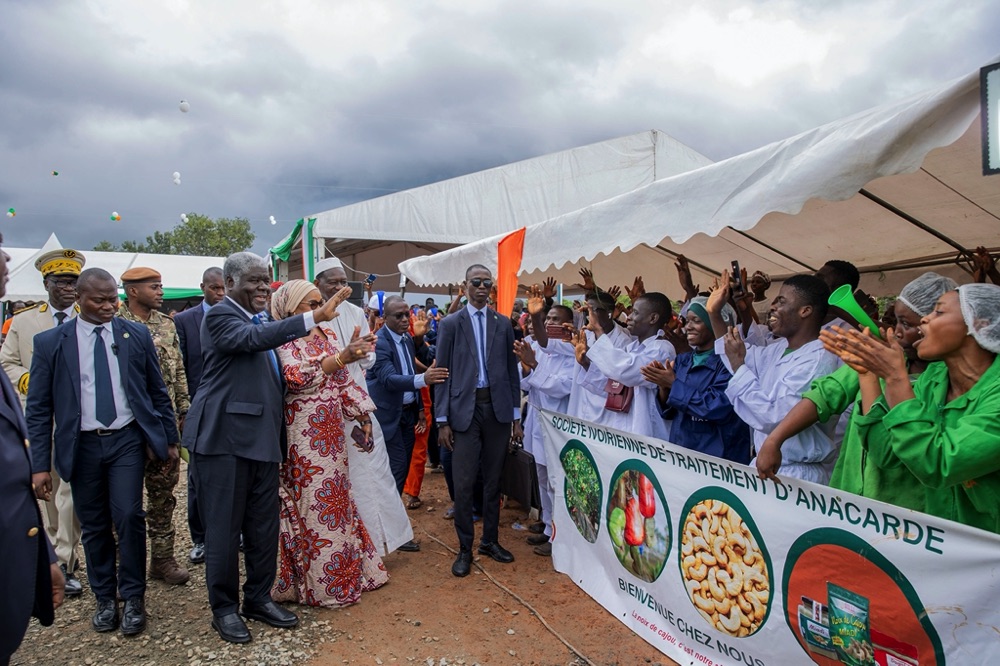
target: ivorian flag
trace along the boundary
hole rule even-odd
[[[518,275],[521,263],[526,229],[522,227],[501,239],[498,244],[498,257],[497,286],[498,292],[496,310],[505,316],[510,316],[516,296],[518,284]]]

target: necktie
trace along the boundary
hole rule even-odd
[[[94,329],[95,338],[94,349],[96,408],[96,417],[98,421],[106,426],[110,426],[115,420],[117,416],[113,393],[109,361],[103,338],[104,326],[99,326]]]
[[[403,369],[405,373],[411,375],[415,374],[414,368],[410,356],[406,342],[407,336],[404,335],[401,342],[401,346],[403,351]]]
[[[281,374],[277,358],[273,349],[267,351],[274,372],[278,379],[281,380]],[[256,325],[260,325],[263,323],[260,314],[255,314],[252,318],[253,323]]]
[[[477,326],[479,333],[479,354],[480,368],[479,387],[484,387],[488,385],[486,366],[486,344],[485,317],[482,311],[476,312]]]
[[[66,318],[67,318],[67,314],[63,312],[57,312],[56,311],[55,316],[57,320],[57,325],[63,324]]]

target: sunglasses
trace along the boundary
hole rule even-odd
[[[494,283],[492,279],[486,278],[473,278],[468,281],[472,286],[478,288],[484,286],[487,288],[491,288]]]
[[[314,300],[310,300],[305,302],[313,311],[319,308],[323,305],[323,301]]]

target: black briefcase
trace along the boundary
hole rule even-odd
[[[533,508],[541,508],[537,473],[534,456],[521,447],[517,447],[508,453],[505,459],[500,484],[500,493],[515,500],[527,511]]]

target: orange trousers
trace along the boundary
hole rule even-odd
[[[411,462],[403,492],[413,497],[418,497],[422,486],[428,453],[428,442],[433,416],[431,409],[430,390],[427,386],[420,390],[423,403],[423,411],[427,426],[426,430],[422,433],[416,433]]]

